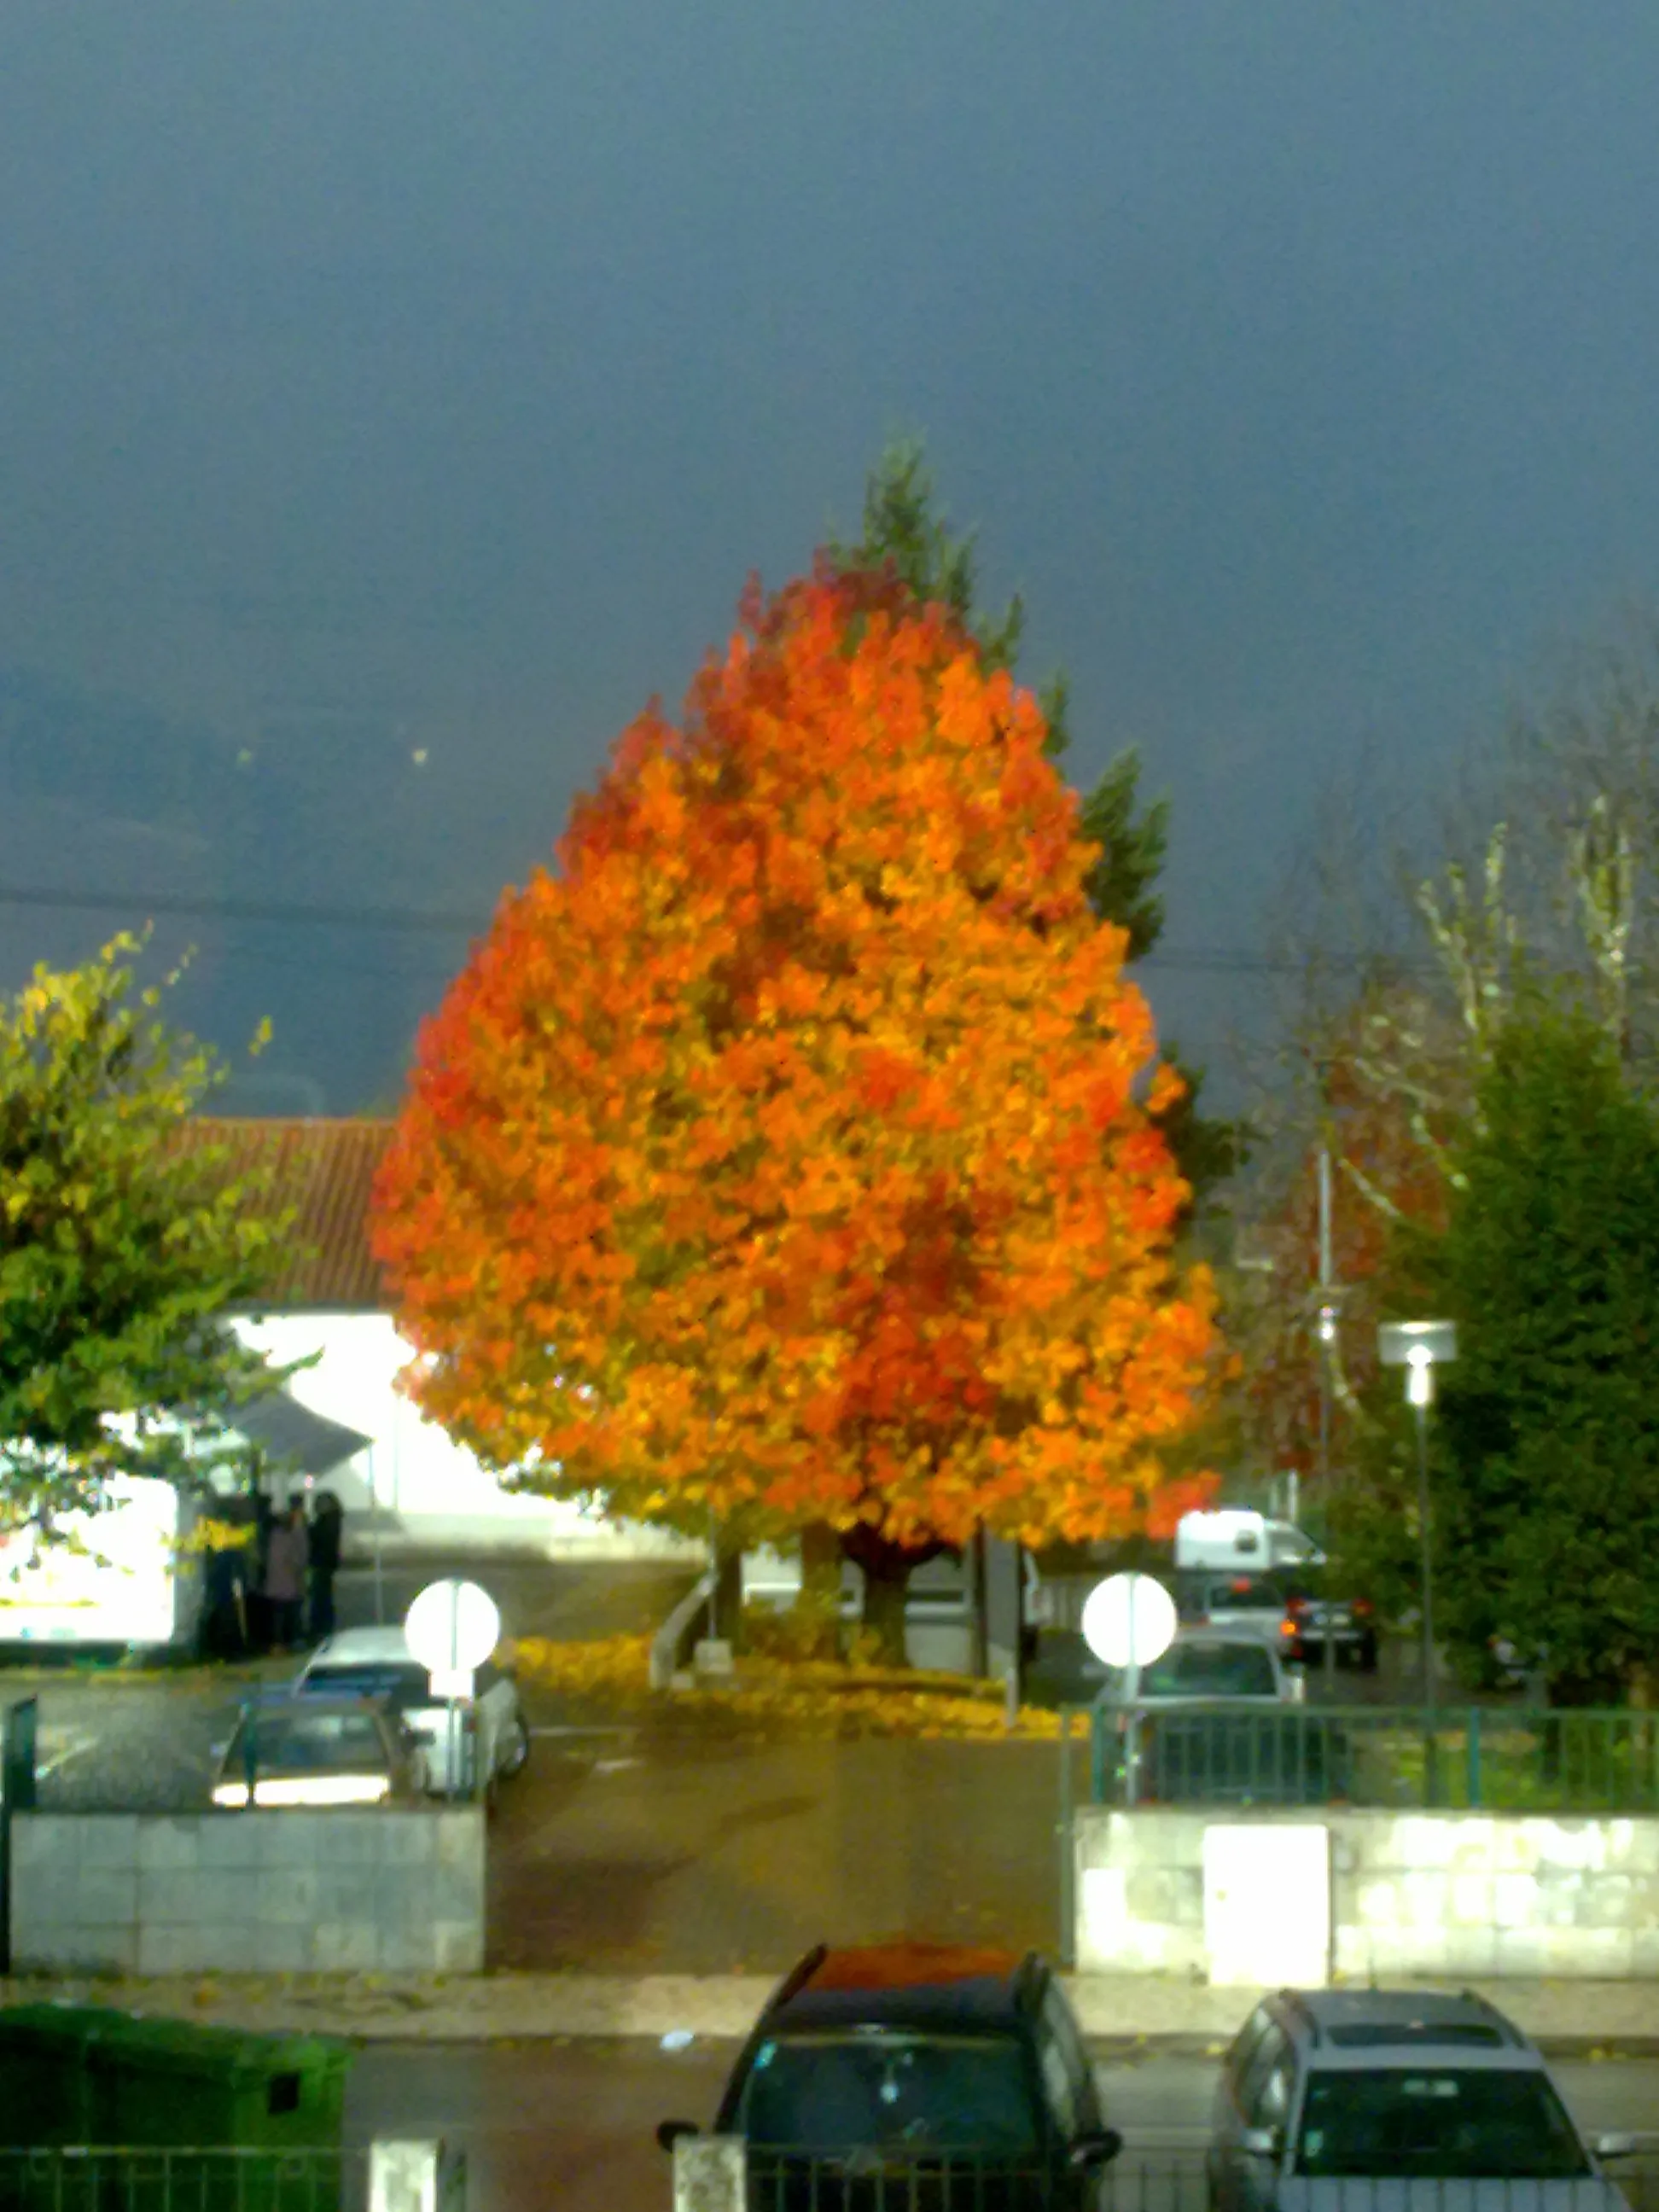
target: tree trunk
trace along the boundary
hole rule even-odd
[[[861,1626],[874,1638],[876,1663],[884,1668],[902,1668],[908,1663],[905,1642],[905,1624],[909,1562],[902,1553],[890,1565],[886,1573],[873,1573],[866,1566]]]
[[[951,1548],[939,1540],[909,1547],[897,1543],[861,1523],[842,1534],[842,1553],[861,1569],[865,1578],[861,1626],[875,1636],[878,1663],[900,1668],[907,1664],[904,1630],[908,1577],[914,1569]]]
[[[727,1550],[723,1539],[716,1545],[714,1604],[714,1634],[730,1643],[735,1654],[743,1648],[742,1590],[742,1549]]]

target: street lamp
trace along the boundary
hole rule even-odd
[[[1456,1327],[1449,1322],[1421,1321],[1380,1324],[1378,1331],[1379,1357],[1382,1364],[1405,1368],[1407,1401],[1413,1410],[1416,1434],[1420,1558],[1421,1652],[1429,1758],[1425,1776],[1433,1796],[1430,1770],[1433,1763],[1435,1712],[1434,1656],[1431,1511],[1428,1480],[1426,1432],[1427,1412],[1434,1396],[1433,1369],[1457,1358]]]

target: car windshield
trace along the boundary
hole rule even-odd
[[[1217,1613],[1244,1612],[1284,1613],[1288,1595],[1286,1585],[1277,1577],[1250,1574],[1231,1575],[1208,1573],[1177,1576],[1176,1591],[1178,1617],[1192,1623]]]
[[[1234,1577],[1211,1586],[1207,1593],[1208,1609],[1212,1613],[1225,1611],[1243,1612],[1254,1611],[1283,1613],[1286,1602],[1285,1590],[1277,1583],[1265,1580]]]
[[[305,1674],[300,1686],[305,1695],[341,1698],[385,1697],[401,1705],[432,1703],[428,1674],[416,1662],[391,1660],[343,1662],[314,1666]]]
[[[867,2033],[768,2039],[759,2047],[742,2093],[738,2130],[754,2144],[828,2151],[864,2147],[955,2148],[996,2155],[1026,2156],[1036,2149],[1036,2119],[1021,2051],[1013,2039]]]
[[[259,1772],[268,1774],[312,1772],[385,1772],[388,1763],[385,1741],[373,1717],[368,1714],[261,1712],[254,1724],[254,1747]],[[233,1768],[245,1754],[246,1737],[241,1737],[229,1757]]]
[[[1141,1670],[1139,1692],[1142,1698],[1184,1698],[1275,1697],[1278,1689],[1272,1658],[1264,1647],[1252,1642],[1176,1644],[1158,1660]],[[1122,1669],[1107,1670],[1107,1694],[1120,1697],[1127,1692],[1127,1675]]]
[[[1328,2178],[1416,2177],[1473,2179],[1571,2179],[1589,2173],[1587,2159],[1565,2110],[1545,2075],[1509,2069],[1397,2069],[1315,2073],[1309,2081],[1296,2164],[1300,2173]]]

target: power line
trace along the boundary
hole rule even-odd
[[[374,904],[307,904],[300,902],[0,887],[0,908],[190,920],[284,927],[356,929],[406,935],[478,937],[489,928],[492,918],[482,911],[464,912]],[[1364,957],[1320,953],[1316,963],[1237,949],[1159,947],[1135,964],[1157,971],[1269,976],[1297,974],[1316,964],[1329,972],[1357,972],[1370,963]]]
[[[488,915],[383,906],[315,905],[218,898],[185,898],[167,895],[127,894],[0,888],[0,906],[57,911],[79,911],[252,923],[285,927],[362,927],[402,933],[477,934],[490,927]]]

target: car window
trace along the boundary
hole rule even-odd
[[[1062,2052],[1046,2026],[1039,2030],[1037,2045],[1046,2101],[1060,2139],[1068,2141],[1076,2136],[1081,2124],[1078,2103],[1077,2084]]]
[[[1188,1697],[1198,1698],[1238,1696],[1274,1697],[1278,1686],[1271,1655],[1261,1643],[1243,1642],[1175,1644],[1164,1656],[1140,1672],[1140,1694],[1144,1697]],[[1124,1670],[1107,1669],[1108,1693],[1121,1696],[1127,1684]]]
[[[1273,2015],[1263,2004],[1257,2007],[1235,2039],[1227,2060],[1227,2079],[1236,2103],[1242,2108],[1244,2081],[1262,2037],[1273,2024]]]
[[[1384,2174],[1442,2179],[1577,2179],[1589,2172],[1583,2149],[1547,2077],[1516,2069],[1398,2069],[1316,2073],[1310,2079],[1297,2145],[1297,2170],[1313,2176],[1369,2178]]]
[[[1290,2057],[1290,2039],[1277,2022],[1271,2022],[1253,2053],[1244,2075],[1240,2100],[1241,2114],[1246,2127],[1282,2125],[1282,2110],[1278,2122],[1263,2115],[1264,2104],[1281,2068],[1288,2067]],[[1283,2089],[1273,2090],[1274,2096],[1284,2094]]]
[[[385,1697],[399,1705],[429,1702],[429,1677],[417,1662],[384,1661],[323,1662],[312,1667],[303,1677],[301,1687],[305,1695],[339,1698]]]
[[[1251,2125],[1281,2131],[1285,2125],[1290,2105],[1293,2061],[1288,2050],[1270,2068],[1255,2096]]]
[[[1057,2068],[1064,2077],[1064,2090],[1050,2089],[1049,2102],[1066,2135],[1099,2124],[1098,2101],[1091,2063],[1074,2017],[1058,1987],[1051,1980],[1044,1989],[1041,2015],[1045,2082],[1048,2081],[1052,2068]]]
[[[342,1713],[261,1713],[254,1724],[254,1750],[261,1773],[384,1771],[387,1763],[387,1744],[373,1715]]]
[[[1283,1613],[1285,1602],[1284,1593],[1277,1585],[1258,1577],[1225,1577],[1212,1586],[1208,1599],[1208,1611]]]
[[[1030,2155],[1039,2148],[1037,2118],[1022,2048],[1012,2037],[966,2038],[882,2033],[767,2039],[758,2048],[738,2100],[738,2130],[754,2144],[823,2151],[892,2144],[948,2146],[988,2154]]]

